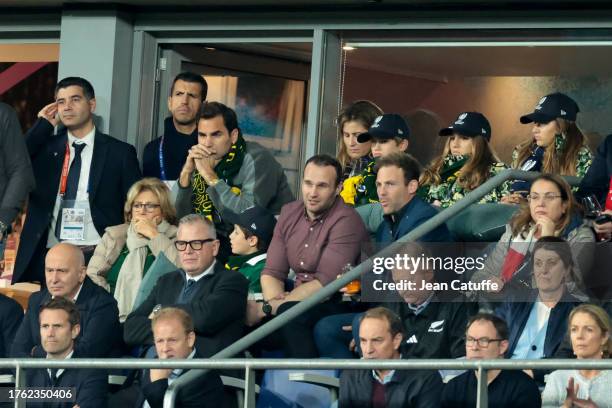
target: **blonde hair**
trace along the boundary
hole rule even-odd
[[[155,313],[151,321],[151,326],[152,330],[159,321],[166,320],[171,320],[173,319],[178,321],[184,329],[187,334],[194,331],[194,325],[192,317],[184,310],[179,308],[173,307],[165,307]]]
[[[491,166],[499,161],[487,140],[478,134],[477,136],[472,137],[472,153],[464,165],[459,171],[457,182],[463,188],[469,190],[473,190],[488,179]],[[421,185],[438,185],[442,181],[440,176],[444,163],[444,159],[450,152],[450,148],[451,136],[448,137],[441,155],[434,159],[422,175],[420,182]]]
[[[126,201],[124,207],[124,214],[125,222],[130,222],[132,215],[132,207],[137,196],[144,191],[148,191],[154,194],[158,199],[162,216],[168,223],[175,225],[177,221],[175,208],[170,197],[170,191],[166,184],[159,179],[152,177],[148,177],[140,180],[133,184],[128,191]]]
[[[603,335],[608,335],[608,342],[602,346],[602,352],[603,358],[610,358],[612,351],[612,331],[610,319],[607,312],[601,307],[591,304],[582,304],[575,307],[570,313],[568,321],[568,333],[571,333],[571,323],[574,316],[578,313],[584,313],[591,316],[601,330]]]
[[[587,146],[587,141],[586,137],[577,126],[576,122],[558,118],[556,120],[560,135],[564,137],[565,141],[564,147],[558,152],[557,151],[554,138],[550,145],[545,148],[541,172],[547,173],[576,176],[576,163],[578,159],[579,152],[582,148]],[[536,143],[531,139],[517,146],[518,152],[516,165],[518,169],[532,153]]]
[[[343,130],[344,126],[347,122],[354,121],[358,122],[367,129],[371,126],[377,117],[383,115],[382,109],[372,102],[367,100],[358,100],[345,107],[340,113],[336,120],[338,128],[338,142],[339,148],[337,158],[340,163],[343,170],[349,165],[352,160],[348,154],[346,146],[343,140]]]
[[[573,215],[579,211],[579,207],[575,200],[569,185],[562,177],[556,174],[542,174],[532,181],[530,190],[537,181],[543,180],[554,184],[558,188],[561,200],[567,204],[567,210],[556,225],[556,230],[563,231],[569,224]],[[519,211],[518,210],[509,222],[513,236],[517,236],[528,231],[529,226],[533,220],[531,214],[529,203],[522,202]]]

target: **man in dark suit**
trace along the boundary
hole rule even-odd
[[[88,260],[106,227],[124,223],[124,205],[127,192],[131,185],[142,177],[134,147],[97,131],[92,120],[96,104],[94,89],[84,78],[70,77],[60,81],[55,89],[56,101],[39,111],[39,118],[26,135],[26,141],[36,180],[36,188],[29,196],[28,210],[13,274],[13,282],[32,281],[43,281],[43,261],[46,250],[59,241],[65,241],[80,246]],[[65,126],[54,135],[54,128],[61,122]]]
[[[151,322],[156,351],[159,359],[189,359],[202,358],[202,353],[195,347],[195,336],[193,321],[187,312],[181,309],[169,307],[162,309],[155,314]],[[200,377],[185,388],[181,389],[177,396],[176,407],[211,407],[218,408],[224,406],[224,393],[222,381],[217,373],[210,370],[208,373]],[[141,390],[141,395],[135,407],[142,407],[145,399],[151,408],[162,408],[164,395],[169,385],[176,379],[188,371],[180,369],[152,369],[143,371],[140,384]]]
[[[114,356],[120,350],[121,338],[121,330],[118,318],[118,309],[115,299],[102,288],[95,284],[87,277],[83,254],[77,247],[70,244],[61,243],[49,250],[45,260],[45,272],[47,288],[33,294],[30,298],[26,315],[17,332],[11,352],[12,357],[28,357],[44,355],[41,345],[39,314],[42,306],[52,298],[63,297],[73,301],[80,313],[80,334],[76,340],[74,348],[81,357],[105,357]]]
[[[7,358],[16,332],[23,319],[23,308],[14,300],[1,294],[0,295],[0,358]],[[3,373],[3,369],[0,369],[0,374]]]
[[[161,277],[146,300],[126,318],[124,329],[124,340],[130,346],[149,346],[153,344],[153,336],[150,321],[156,311],[166,306],[177,306],[187,311],[193,318],[195,329],[197,349],[207,358],[242,337],[248,290],[248,280],[237,271],[226,270],[221,263],[214,261],[220,247],[213,224],[202,215],[190,214],[180,219],[175,246],[179,252],[182,268]]]
[[[62,388],[74,388],[74,395],[67,401],[28,402],[27,407],[62,408],[71,408],[75,406],[82,408],[106,407],[107,399],[107,374],[105,370],[97,369],[65,369],[50,368],[46,369],[27,370],[26,381],[27,387]],[[46,358],[50,360],[60,360],[80,357],[74,349],[74,340],[78,337],[80,329],[79,320],[79,313],[73,302],[60,296],[42,306],[39,317],[40,323],[39,333]]]

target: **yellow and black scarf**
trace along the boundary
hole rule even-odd
[[[359,175],[347,178],[343,184],[343,188],[340,194],[345,203],[358,207],[365,204],[378,202],[378,198],[376,188],[376,183],[375,160],[371,158],[371,160],[363,171]]]
[[[238,174],[243,163],[246,152],[246,143],[242,136],[243,135],[239,135],[236,143],[232,145],[229,151],[215,167],[215,171],[219,179],[224,181],[232,187],[232,191],[238,196],[240,193],[240,186],[235,185],[233,182],[234,177]],[[207,185],[203,177],[196,171],[193,180],[193,191],[192,200],[193,212],[204,215],[213,222],[220,217],[213,217],[217,212],[207,192]]]

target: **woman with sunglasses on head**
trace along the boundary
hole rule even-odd
[[[522,116],[519,121],[524,124],[533,123],[532,132],[533,138],[521,144],[514,149],[512,156],[513,161],[512,167],[520,170],[583,177],[587,172],[592,162],[593,156],[587,145],[585,137],[578,127],[576,121],[579,108],[576,102],[565,94],[559,93],[552,93],[541,98],[535,108],[533,113]],[[502,202],[519,204],[529,188],[529,182],[524,180],[515,180],[511,187],[511,194],[504,197]]]
[[[338,131],[338,141],[339,149],[337,158],[342,167],[342,181],[348,178],[359,174],[366,169],[373,160],[371,153],[371,141],[359,143],[357,139],[359,134],[367,132],[369,128],[377,117],[382,115],[383,111],[375,104],[366,100],[358,100],[345,107],[339,115],[337,119]]]
[[[464,112],[448,127],[440,130],[439,135],[448,137],[441,155],[432,161],[431,165],[424,171],[420,181],[419,195],[432,204],[442,208],[446,208],[460,200],[468,193],[501,171],[508,167],[498,159],[490,146],[491,130],[490,124],[484,115],[478,112]],[[505,195],[509,193],[508,183],[503,183],[484,197],[480,202],[485,203],[497,202]]]
[[[113,294],[118,304],[120,321],[123,322],[132,309],[142,279],[155,259],[163,252],[170,262],[178,265],[178,254],[174,244],[177,232],[176,221],[176,212],[170,197],[170,192],[166,184],[156,178],[145,178],[132,185],[128,192],[124,209],[125,223],[107,228],[87,267],[87,274],[93,281]]]
[[[557,407],[568,408],[574,407],[589,408],[612,408],[612,370],[581,370],[557,370],[549,375],[546,384],[542,397],[542,407],[547,408]],[[601,307],[590,304],[584,304],[573,309],[569,316],[568,331],[573,351],[577,359],[609,359],[612,351],[611,323],[609,315]]]
[[[497,289],[492,292],[500,292],[510,281],[521,282],[531,288],[531,278],[528,260],[534,245],[538,239],[548,236],[563,237],[569,244],[574,258],[575,274],[576,279],[582,281],[581,271],[589,268],[588,250],[593,248],[582,243],[590,243],[595,241],[594,233],[587,223],[582,218],[569,186],[561,176],[550,174],[542,174],[534,180],[530,187],[527,203],[522,203],[520,208],[506,226],[506,230],[493,250],[486,260],[482,269],[476,271],[471,280],[475,282],[481,282],[487,280],[495,282]]]

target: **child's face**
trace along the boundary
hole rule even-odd
[[[244,233],[238,225],[234,225],[234,228],[232,232],[229,237],[233,254],[240,255],[245,255],[251,253],[253,249],[249,239],[246,238]]]

